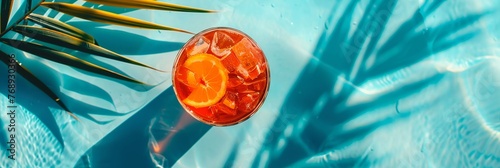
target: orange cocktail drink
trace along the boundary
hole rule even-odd
[[[173,85],[176,96],[185,110],[195,118],[210,125],[223,126],[231,125],[239,123],[247,119],[255,113],[260,107],[266,97],[269,87],[270,81],[270,76],[268,64],[264,54],[254,41],[247,35],[235,29],[221,27],[208,29],[199,33],[188,41],[178,54],[173,69]]]

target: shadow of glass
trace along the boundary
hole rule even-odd
[[[278,118],[291,114],[301,116],[289,121],[288,126],[294,128],[290,136],[283,135],[283,131],[270,131],[267,136],[272,142],[264,144],[252,166],[258,166],[261,158],[267,156],[269,161],[266,166],[273,167],[283,167],[312,156],[321,151],[325,143],[329,143],[326,150],[342,148],[345,144],[361,140],[379,127],[407,118],[409,114],[399,114],[395,117],[388,117],[363,127],[348,131],[338,129],[346,123],[363,115],[376,115],[368,111],[374,108],[386,106],[392,106],[399,100],[440,81],[444,74],[436,75],[377,96],[373,101],[354,106],[340,107],[353,92],[355,88],[338,80],[337,75],[356,73],[344,78],[354,84],[360,84],[371,78],[386,75],[399,69],[413,65],[432,55],[458,45],[474,37],[475,32],[468,33],[451,39],[446,37],[478,21],[485,13],[469,16],[442,24],[434,28],[425,29],[420,32],[416,29],[423,24],[426,16],[436,10],[444,2],[440,1],[427,2],[399,27],[382,46],[378,51],[374,49],[379,42],[381,34],[376,32],[372,29],[362,29],[370,26],[378,13],[388,13],[384,21],[379,22],[381,31],[385,30],[386,25],[398,1],[387,1],[371,0],[364,12],[358,27],[351,27],[353,13],[358,1],[351,1],[331,32],[324,32],[321,36],[314,54],[316,58],[310,60],[289,93],[279,114]],[[374,53],[377,55],[374,66],[364,70],[355,65],[356,59],[361,59],[362,65],[366,64],[368,56]],[[271,138],[278,137],[285,138],[285,145],[279,148],[279,138]],[[355,162],[347,162],[351,165],[362,159],[361,153],[359,158],[352,158]],[[334,85],[342,84],[341,90],[336,92]],[[356,28],[352,37],[347,37],[352,28]],[[430,40],[435,40],[434,46],[429,45]],[[339,70],[342,74],[337,74],[333,70]],[[281,124],[276,121],[273,126]],[[271,153],[264,156],[263,153]],[[362,49],[366,52],[361,54]]]
[[[161,112],[157,114],[158,122],[152,125],[151,130],[153,136],[158,142],[160,148],[159,153],[164,156],[167,161],[167,165],[163,165],[166,167],[171,167],[209,130],[212,126],[200,122],[187,113],[181,105],[173,92],[173,88],[171,87],[165,92],[168,93],[167,101],[163,101],[164,105]]]
[[[108,134],[95,145],[87,151],[88,153],[81,158],[79,162],[84,162],[85,157],[90,157],[91,167],[155,167],[150,157],[150,153],[155,151],[145,146],[150,146],[149,139],[154,138],[160,143],[164,141],[161,147],[160,154],[164,156],[166,160],[163,167],[170,167],[194,145],[211,127],[198,121],[187,114],[179,103],[175,95],[172,87],[163,92],[155,99],[114,130]],[[156,118],[155,122],[151,127],[151,121]],[[148,135],[150,131],[153,135]]]

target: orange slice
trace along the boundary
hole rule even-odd
[[[195,72],[190,71],[190,70],[183,66],[181,66],[178,71],[177,76],[176,78],[181,82],[187,86],[191,89],[191,88],[195,88],[199,83],[200,79],[201,78],[193,73]]]
[[[194,73],[194,76],[198,76],[201,78],[198,83],[188,97],[181,101],[186,104],[197,108],[206,107],[216,104],[225,95],[226,89],[226,84],[228,80],[228,76],[227,71],[221,62],[218,58],[210,54],[198,54],[188,58],[183,65],[192,72]]]

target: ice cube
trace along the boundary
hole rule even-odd
[[[233,53],[235,54],[239,61],[241,65],[241,66],[236,69],[238,74],[242,76],[245,80],[253,80],[263,72],[263,68],[262,65],[263,61],[263,57],[259,49],[255,47],[251,41],[247,38],[243,38],[243,39],[233,46],[232,49]]]
[[[239,75],[247,81],[249,81],[253,80],[258,77],[261,73],[261,70],[254,67],[253,70],[249,70],[245,68],[241,65],[237,67],[236,72]]]
[[[256,60],[251,52],[241,52],[241,54],[236,56],[238,57],[238,59],[243,67],[244,68],[248,71],[252,71],[256,68],[258,61],[257,63],[257,58]]]
[[[232,88],[236,87],[240,85],[244,82],[244,79],[240,77],[237,75],[233,74],[229,74],[228,77],[229,77],[228,80],[227,86],[228,88]]]
[[[258,61],[259,60],[255,59],[253,54],[250,50],[253,48],[248,48],[246,43],[247,43],[245,39],[247,38],[245,38],[239,42],[232,47],[232,50],[234,54],[235,54],[239,61],[243,66],[243,67],[249,71],[253,70],[255,67]]]
[[[245,37],[246,38],[242,38],[242,40],[241,40],[233,46],[232,51],[233,49],[233,52],[237,53],[250,51],[252,50],[256,50],[256,49],[252,44],[252,43],[249,39]]]
[[[233,115],[233,116],[237,114],[237,109],[231,109],[223,104],[218,103],[218,104],[215,105],[211,107],[213,113],[218,114],[222,113],[221,112],[226,114]]]
[[[250,50],[253,55],[258,61],[258,62],[263,63],[265,61],[264,58],[263,54],[261,50],[255,47],[254,48]]]
[[[252,71],[247,74],[249,74],[248,79],[253,80],[257,78],[261,73],[262,72],[258,69],[260,68],[257,68]]]
[[[208,50],[210,46],[210,40],[204,36],[202,36],[195,42],[190,50],[189,52],[188,50],[188,56],[190,56],[202,53],[206,53]]]
[[[235,90],[239,93],[243,93],[245,94],[255,92],[257,91],[258,92],[262,91],[266,86],[267,84],[267,82],[266,78],[261,78],[256,80],[248,82],[244,82],[243,84],[236,86],[234,90]]]
[[[215,114],[209,107],[197,108],[192,107],[193,110],[192,111],[198,115],[204,118],[213,119],[217,116]]]
[[[248,86],[250,85],[246,85],[242,84],[243,85],[240,85],[236,87],[235,86],[235,90],[239,93],[248,93],[255,92]]]
[[[221,102],[222,102],[222,104],[231,109],[236,109],[236,101],[238,97],[237,98],[237,93],[228,91]]]
[[[244,79],[247,79],[249,76],[247,69],[243,68],[244,67],[240,65],[240,67],[239,65],[236,69],[236,74]]]
[[[259,79],[247,84],[245,82],[245,85],[249,85],[249,88],[255,91],[261,91],[265,88],[267,83],[267,79],[266,78],[262,78],[260,79]]]
[[[220,32],[215,32],[212,40],[211,47],[210,47],[213,54],[219,57],[222,57],[228,55],[230,52],[231,54],[231,48],[234,44],[235,43],[233,39],[228,35],[226,33]]]
[[[229,53],[229,54],[221,58],[221,61],[225,68],[231,73],[235,71],[236,69],[240,64],[239,60],[238,59],[235,55],[234,53]]]
[[[240,93],[239,97],[238,110],[246,113],[250,112],[255,109],[255,108],[259,102],[258,102],[260,95],[260,93],[258,92],[251,92],[249,93]]]
[[[262,74],[267,68],[267,64],[265,62],[261,62],[256,66],[256,70],[258,70],[259,74]]]

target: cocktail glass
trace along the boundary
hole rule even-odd
[[[227,126],[237,124],[246,120],[256,113],[263,103],[266,98],[270,84],[270,76],[269,65],[263,52],[253,39],[246,34],[236,29],[224,27],[216,27],[207,29],[197,34],[190,39],[179,52],[174,63],[172,74],[174,91],[178,100],[183,107],[191,116],[204,123],[216,126]]]

